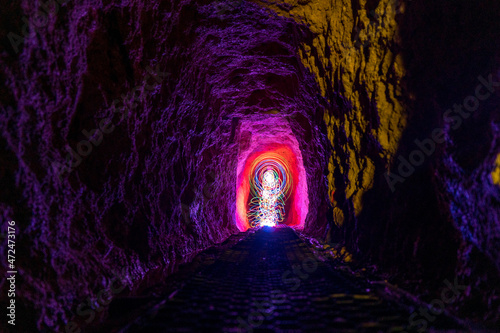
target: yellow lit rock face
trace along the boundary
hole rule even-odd
[[[362,149],[367,136],[372,136],[380,145],[379,157],[388,165],[393,158],[407,120],[402,98],[400,82],[405,73],[402,55],[395,52],[399,40],[396,19],[397,15],[404,13],[404,4],[397,0],[382,0],[376,8],[368,9],[364,0],[360,0],[355,9],[352,1],[342,0],[316,0],[312,1],[278,1],[268,6],[280,15],[290,17],[308,26],[315,36],[310,44],[303,44],[299,54],[303,63],[314,75],[323,95],[330,103],[333,93],[338,93],[350,102],[352,106],[337,106],[342,110],[334,115],[332,111],[326,112],[324,118],[327,126],[329,139],[335,147],[340,147],[334,144],[336,135],[345,131],[346,139],[340,146],[348,156],[348,164],[344,166],[337,152],[334,151],[329,164],[329,192],[335,191],[333,173],[336,166],[344,176],[347,172],[346,198],[352,200],[356,216],[362,210],[362,195],[372,187],[375,169],[373,161],[363,153],[367,149]],[[280,8],[292,8],[287,11]]]
[[[497,157],[496,162],[496,166],[492,173],[491,174],[492,179],[494,184],[500,186],[500,154],[498,154]]]

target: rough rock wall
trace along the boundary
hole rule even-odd
[[[4,222],[13,218],[19,225],[18,247],[19,289],[24,301],[18,312],[32,313],[39,327],[52,327],[76,317],[76,308],[82,301],[109,286],[115,272],[122,270],[132,290],[152,268],[172,270],[178,262],[237,231],[234,225],[234,187],[239,119],[255,113],[286,117],[297,138],[308,175],[309,209],[305,232],[323,238],[327,227],[331,238],[344,241],[357,256],[378,264],[396,281],[432,297],[446,278],[468,279],[469,289],[454,306],[468,316],[490,314],[487,319],[494,322],[498,298],[491,284],[498,275],[498,159],[498,112],[496,91],[456,131],[443,117],[446,110],[475,92],[479,76],[497,72],[498,4],[488,1],[481,5],[447,1],[437,4],[424,1],[310,1],[261,3],[281,16],[245,2],[139,2],[60,1],[58,6],[44,9],[41,2],[0,3],[8,14],[1,24],[0,77],[2,183],[0,191],[0,213]],[[397,176],[403,156],[407,160],[416,147],[414,140],[429,138],[436,127],[445,128],[445,141],[408,177],[387,179],[388,171]],[[326,176],[333,209],[326,218]],[[331,157],[323,133],[327,133],[333,151]],[[46,22],[37,12],[49,12]]]
[[[301,48],[301,60],[313,73],[329,105],[325,120],[333,150],[329,167],[329,194],[334,207],[330,214],[333,239],[346,242],[351,250],[369,262],[377,264],[392,282],[396,282],[431,299],[439,294],[444,280],[457,278],[469,287],[449,309],[466,317],[486,318],[490,323],[500,320],[496,312],[499,302],[497,286],[493,282],[499,277],[500,230],[498,172],[499,137],[498,86],[484,85],[480,93],[483,99],[465,99],[470,95],[475,96],[477,86],[491,74],[493,82],[499,82],[498,42],[499,38],[498,3],[487,1],[479,5],[462,1],[443,1],[437,3],[426,1],[298,1],[261,2],[281,15],[293,18],[308,25],[313,35],[311,42],[304,41]],[[464,104],[465,117],[454,110],[454,103]]]
[[[141,2],[62,1],[46,8],[39,2],[24,1],[20,3],[2,2],[2,9],[11,13],[1,25],[0,77],[1,81],[0,153],[2,158],[0,200],[2,222],[12,219],[18,223],[18,312],[26,316],[24,325],[41,329],[61,327],[73,320],[78,327],[94,320],[89,313],[90,306],[83,302],[102,302],[100,290],[112,290],[116,274],[121,275],[129,287],[120,293],[133,292],[154,269],[170,272],[198,251],[223,240],[234,232],[236,161],[240,119],[257,113],[286,118],[297,137],[305,163],[310,200],[306,232],[323,235],[327,199],[325,170],[328,160],[325,150],[327,138],[315,81],[301,63],[297,50],[302,28],[293,21],[278,17],[257,6],[244,3],[198,3],[186,1]]]
[[[424,140],[432,137],[432,132],[442,128],[445,133],[444,142],[437,140],[435,153],[430,156],[429,163],[423,166],[422,176],[417,175],[416,182],[431,181],[439,209],[444,218],[436,221],[436,225],[453,227],[458,248],[449,254],[457,258],[453,266],[444,261],[443,266],[453,268],[452,275],[467,284],[468,288],[457,303],[452,305],[460,315],[492,323],[500,321],[500,289],[498,285],[500,266],[500,183],[494,183],[495,160],[500,152],[500,111],[499,107],[500,97],[500,22],[498,18],[500,3],[493,1],[486,1],[479,4],[462,1],[445,1],[430,7],[423,1],[414,4],[400,25],[407,70],[410,75],[407,79],[409,93],[416,96],[411,110],[412,126],[407,132],[412,141],[409,149],[416,149],[414,139]],[[418,252],[429,253],[423,257],[432,263],[432,249],[436,244],[445,243],[448,233],[434,232],[434,244],[420,242]]]
[[[347,198],[352,204],[349,215],[358,215],[362,209],[362,195],[373,186],[373,179],[377,167],[382,167],[391,161],[397,149],[406,121],[406,114],[402,103],[403,99],[400,81],[405,72],[401,52],[396,46],[399,39],[395,17],[404,12],[404,4],[385,0],[377,5],[363,2],[339,1],[315,1],[278,3],[269,6],[281,14],[292,17],[308,26],[312,35],[312,40],[303,42],[300,54],[303,62],[315,76],[329,107],[329,111],[324,116],[333,150],[329,168],[329,193],[336,192],[338,196]]]

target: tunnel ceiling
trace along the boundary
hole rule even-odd
[[[154,2],[59,2],[47,10],[32,2],[1,4],[10,14],[1,24],[2,47],[0,51],[1,161],[0,213],[4,221],[15,218],[23,232],[17,244],[19,250],[20,294],[25,299],[26,321],[40,328],[62,327],[75,317],[75,305],[108,285],[118,270],[131,282],[131,295],[160,272],[168,274],[199,252],[246,228],[237,209],[244,166],[260,153],[282,144],[293,153],[297,183],[294,202],[299,229],[304,235],[344,244],[360,262],[373,264],[379,274],[409,290],[432,297],[445,277],[467,279],[470,288],[450,310],[478,320],[498,322],[499,290],[493,283],[499,276],[500,170],[498,92],[500,77],[498,3],[488,0],[482,6],[460,0],[432,3],[425,1],[248,1],[217,2],[178,0]],[[482,84],[480,105],[472,111],[477,86]],[[39,9],[50,12],[45,21],[36,21]],[[32,22],[33,34],[26,34],[25,21]],[[463,103],[462,112],[453,105]]]

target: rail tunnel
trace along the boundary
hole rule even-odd
[[[355,0],[249,1],[245,0],[91,1],[47,1],[2,3],[0,62],[0,197],[2,272],[0,305],[4,310],[1,331],[12,332],[498,332],[500,323],[500,111],[500,5],[499,1]]]

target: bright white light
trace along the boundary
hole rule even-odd
[[[273,171],[269,170],[264,173],[263,178],[263,182],[264,188],[261,193],[262,200],[260,204],[261,220],[259,224],[262,226],[275,227],[277,218],[278,218],[277,213],[275,210],[276,197],[276,193],[271,190],[277,186],[277,180]]]
[[[265,172],[263,176],[264,180],[264,181],[268,186],[272,186],[276,184],[276,180],[274,174],[271,170],[269,170]]]
[[[267,218],[263,220],[260,223],[261,226],[275,227],[276,225],[277,224],[273,221]]]

